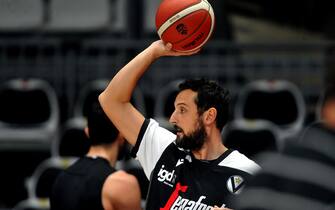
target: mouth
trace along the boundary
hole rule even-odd
[[[174,133],[179,136],[183,134],[183,130],[179,127],[176,125],[174,125]]]
[[[183,133],[181,132],[176,132],[176,135],[180,137],[181,137]]]

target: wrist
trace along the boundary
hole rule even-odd
[[[162,56],[159,52],[159,51],[154,44],[152,44],[145,50],[148,57],[150,57],[151,60],[154,61]]]

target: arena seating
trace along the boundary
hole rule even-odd
[[[258,155],[263,152],[279,152],[279,143],[278,128],[269,121],[260,120],[256,120],[252,121],[243,119],[236,119],[229,123],[227,127],[226,126],[222,135],[224,144],[229,148],[235,149],[244,154],[250,158],[254,158]]]
[[[44,21],[44,11],[43,0],[18,0],[12,1],[4,0],[0,0],[0,33],[17,33],[30,32],[39,30],[43,27]]]
[[[305,122],[306,110],[305,100],[304,99],[300,89],[294,84],[288,81],[282,80],[256,80],[244,86],[239,93],[236,101],[234,117],[238,119],[258,120],[258,119],[270,121],[279,127],[279,138],[283,141],[287,138],[291,138],[296,136],[300,132],[303,127]]]

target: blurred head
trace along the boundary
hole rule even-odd
[[[219,86],[216,82],[203,79],[197,79],[193,80],[187,80],[179,85],[179,92],[175,101],[175,110],[170,118],[170,122],[175,126],[177,134],[177,138],[176,142],[178,146],[187,149],[196,150],[201,148],[207,136],[205,126],[214,126],[220,133],[227,121],[228,121],[229,105],[230,98],[228,91]]]
[[[97,99],[97,101],[93,103],[87,115],[87,117],[88,135],[92,146],[107,144],[113,143],[114,142],[118,139],[119,133],[119,132],[108,117],[106,115],[101,107]]]
[[[324,94],[323,102],[321,108],[321,118],[323,122],[324,120],[325,125],[330,128],[335,130],[335,85],[332,85],[328,86]]]

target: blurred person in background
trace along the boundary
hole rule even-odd
[[[333,82],[325,91],[321,105],[320,113],[321,119],[307,127],[296,142],[291,142],[285,146],[282,154],[265,154],[258,158],[263,170],[258,174],[254,178],[235,201],[238,210],[249,210],[253,209],[272,210],[316,210],[326,210],[335,209],[335,183],[334,179],[335,175],[335,87]]]
[[[55,182],[50,199],[51,210],[96,210],[100,209],[109,210],[136,210],[140,209],[141,202],[139,185],[135,177],[123,171],[116,171],[115,165],[120,156],[124,143],[124,139],[119,132],[105,114],[97,100],[88,114],[87,119],[88,123],[85,131],[91,142],[90,148],[86,156],[81,158],[58,176]]]
[[[323,97],[323,100],[321,104],[320,116],[322,121],[323,121],[323,124],[330,129],[335,130],[335,84],[330,84],[326,90]]]

